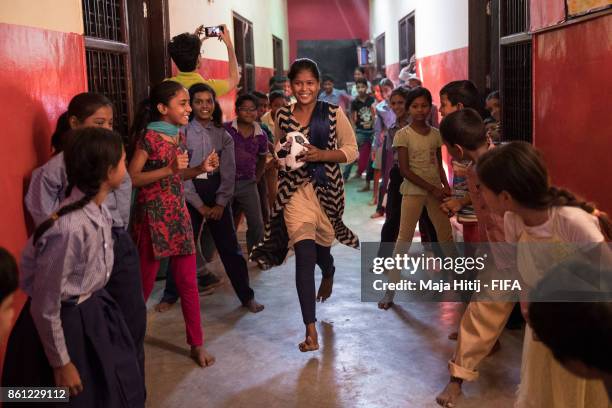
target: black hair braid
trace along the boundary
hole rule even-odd
[[[118,166],[123,154],[123,144],[121,136],[117,133],[103,128],[89,127],[73,131],[74,136],[64,152],[64,157],[68,182],[67,197],[71,194],[73,187],[77,187],[84,195],[81,199],[62,207],[45,221],[37,227],[33,236],[34,245],[38,240],[60,217],[85,207],[98,193],[102,185],[107,179],[109,169]]]
[[[550,186],[548,192],[550,206],[564,206],[577,207],[597,217],[601,231],[607,241],[612,241],[612,224],[607,214],[598,210],[594,204],[581,199],[573,194],[573,193],[567,190],[553,186]]]
[[[33,238],[33,244],[35,244],[38,240],[47,230],[51,228],[60,217],[74,211],[81,209],[87,205],[93,198],[98,193],[91,191],[79,200],[73,203],[61,207],[58,211],[53,214],[46,220],[37,227],[34,233]]]

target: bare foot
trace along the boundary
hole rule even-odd
[[[382,300],[378,302],[378,308],[383,310],[387,310],[391,308],[394,304],[394,302],[392,301],[386,301]]]
[[[300,351],[303,352],[315,351],[319,349],[318,336],[315,325],[316,324],[312,323],[307,325],[305,341],[298,345]]]
[[[376,212],[370,216],[370,218],[375,219],[375,218],[379,218],[384,216],[384,213],[378,212],[378,211]]]
[[[457,406],[457,401],[462,394],[461,386],[463,381],[459,379],[451,379],[442,392],[436,397],[436,401],[440,406],[449,408]]]
[[[199,366],[204,367],[208,367],[212,366],[215,362],[215,357],[207,352],[203,346],[196,347],[192,345],[191,349],[190,356]]]
[[[394,304],[393,300],[394,296],[394,293],[387,291],[383,297],[378,303],[378,308],[383,310],[387,310],[391,308]]]
[[[264,305],[260,304],[253,298],[244,305],[250,312],[255,313],[262,312],[260,311],[264,310]]]
[[[456,332],[453,332],[448,335],[448,339],[451,340],[456,341],[458,338],[458,332],[454,331]]]
[[[324,302],[330,297],[332,293],[333,283],[333,277],[328,277],[330,278],[324,278],[322,279],[318,290],[317,297],[316,296],[317,301]]]
[[[155,310],[158,312],[162,313],[167,311],[173,307],[175,303],[171,303],[165,302],[162,301],[155,306]]]
[[[378,203],[377,199],[372,199],[368,204],[371,206],[376,206]]]

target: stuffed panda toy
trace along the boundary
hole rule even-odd
[[[308,150],[304,145],[308,143],[308,141],[301,132],[295,132],[295,131],[287,134],[276,147],[275,152],[281,167],[287,171],[296,170],[303,166],[306,163],[303,161],[299,161],[299,157]]]

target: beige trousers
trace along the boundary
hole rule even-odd
[[[478,377],[477,367],[486,356],[487,357],[498,338],[501,334],[514,307],[515,302],[498,302],[485,301],[481,302],[470,302],[461,319],[458,334],[457,344],[453,358],[448,364],[450,375],[471,382]]]
[[[439,209],[441,203],[432,194],[426,195],[403,195],[402,199],[401,210],[400,227],[397,241],[394,250],[394,255],[408,253],[413,238],[417,223],[421,215],[423,207],[427,208],[428,215],[434,226],[438,238],[438,242],[453,242],[452,231],[451,225],[448,216]],[[400,279],[401,271],[397,269],[390,269],[388,275],[388,282],[398,283]],[[392,300],[394,293],[389,291],[386,295],[388,301]]]

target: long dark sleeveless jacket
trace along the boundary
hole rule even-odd
[[[287,254],[289,238],[284,220],[284,208],[296,191],[307,183],[312,182],[317,197],[324,211],[334,228],[336,239],[343,244],[355,248],[359,247],[358,237],[343,223],[342,218],[344,211],[344,183],[338,163],[324,163],[326,182],[324,186],[312,180],[307,165],[293,171],[279,173],[279,179],[278,192],[271,213],[270,220],[266,226],[264,240],[252,250],[250,257],[252,261],[261,261],[271,266],[282,264]],[[293,131],[301,132],[309,139],[310,126],[303,128],[292,116],[290,107],[283,107],[276,113],[280,129],[286,134]],[[339,107],[323,102],[317,102],[321,104],[326,104],[321,107],[329,112],[328,118],[330,131],[327,146],[316,146],[322,149],[334,150],[338,148],[336,129],[336,117]]]

